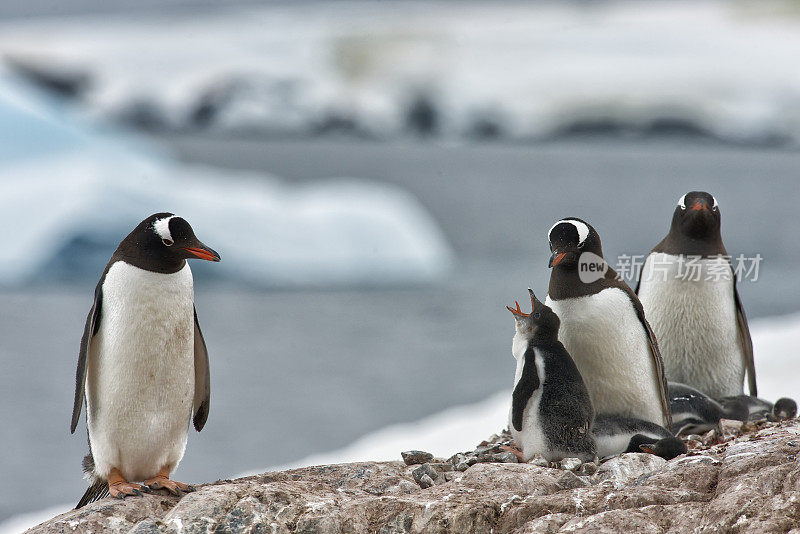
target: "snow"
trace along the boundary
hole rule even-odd
[[[335,178],[304,185],[287,185],[273,176],[180,165],[140,143],[115,132],[97,128],[20,86],[0,71],[0,198],[0,226],[9,230],[0,234],[0,286],[13,286],[51,278],[98,276],[119,241],[144,218],[159,211],[170,211],[187,219],[203,242],[220,252],[224,261],[208,271],[221,278],[265,286],[388,284],[429,282],[443,275],[451,264],[451,251],[438,226],[414,197],[397,187],[359,179]]]
[[[470,450],[483,440],[504,428],[507,420],[511,391],[503,391],[475,404],[453,407],[414,422],[392,425],[364,436],[344,448],[330,452],[312,455],[290,464],[255,470],[237,475],[244,476],[270,471],[309,466],[361,461],[400,460],[400,451],[416,449],[431,452],[437,457],[448,457],[457,452]],[[800,383],[797,379],[795,347],[800,346],[800,314],[755,320],[751,325],[761,397],[771,401],[783,396],[800,399]],[[73,508],[70,503],[29,514],[20,515],[0,523],[0,534],[14,534]]]
[[[248,131],[315,132],[336,121],[382,137],[402,133],[416,101],[434,111],[435,128],[444,136],[470,135],[486,128],[514,138],[546,137],[578,123],[613,123],[638,132],[678,123],[732,141],[800,139],[800,72],[793,67],[800,52],[800,21],[770,2],[731,2],[720,0],[633,2],[514,2],[426,3],[390,1],[380,2],[348,2],[280,3],[165,16],[77,17],[8,22],[0,26],[0,53],[53,74],[89,74],[89,87],[81,98],[93,112],[106,116],[138,116],[165,122],[167,127]]]

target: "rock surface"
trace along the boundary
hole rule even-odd
[[[689,453],[669,461],[639,453],[624,454],[601,464],[554,466],[500,462],[496,439],[482,444],[475,451],[454,456],[449,461],[435,460],[407,467],[404,462],[369,462],[305,468],[207,484],[180,499],[171,496],[151,494],[120,501],[108,498],[61,515],[28,531],[37,533],[104,532],[156,533],[161,532],[381,533],[425,532],[446,533],[620,532],[787,532],[800,526],[800,420],[745,425],[737,436],[725,442],[717,435],[691,439]]]

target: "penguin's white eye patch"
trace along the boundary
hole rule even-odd
[[[712,208],[712,210],[716,211],[718,208],[718,204],[716,198],[712,196],[713,203]]]
[[[172,245],[173,241],[169,228],[169,222],[175,216],[170,216],[154,221],[153,225],[153,229],[156,234],[161,238],[165,245],[170,246]],[[166,242],[169,241],[169,244]]]
[[[167,238],[163,238],[162,241],[163,244],[168,247],[173,245],[174,243],[172,239]]]
[[[685,199],[685,195],[686,197],[685,193],[684,195],[680,197],[677,204],[682,210],[686,210]]]

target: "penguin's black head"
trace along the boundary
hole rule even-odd
[[[569,217],[556,222],[550,229],[548,235],[551,253],[549,268],[557,267],[571,269],[577,268],[580,255],[586,252],[590,252],[602,258],[603,254],[599,235],[592,226],[579,218]]]
[[[670,460],[688,451],[686,444],[679,438],[675,437],[661,438],[653,443],[642,443],[638,445],[639,451],[629,451],[632,452],[643,452],[652,454]],[[644,441],[648,441],[646,436],[636,434],[631,440],[631,445],[639,437],[645,438]]]
[[[540,338],[551,338],[556,339],[560,325],[560,320],[555,312],[549,307],[536,298],[531,288],[528,289],[530,295],[532,307],[531,313],[527,314],[521,311],[519,302],[515,301],[516,308],[506,307],[514,315],[517,330],[529,338],[535,337]]]
[[[684,195],[679,199],[673,215],[671,231],[680,233],[690,238],[699,240],[710,239],[719,236],[721,221],[720,211],[716,200],[711,194],[699,191],[692,191]]]
[[[185,260],[196,258],[217,262],[221,259],[217,252],[203,244],[195,235],[192,228],[186,220],[171,213],[157,213],[142,221],[120,244],[117,254],[127,262],[139,267],[156,272],[173,272],[183,267]]]
[[[773,414],[779,419],[789,419],[793,418],[797,415],[798,407],[796,402],[790,398],[780,398],[775,403],[773,409]]]

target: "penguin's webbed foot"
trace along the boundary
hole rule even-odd
[[[181,496],[182,494],[196,491],[195,487],[187,484],[169,479],[168,476],[160,473],[160,474],[143,482],[148,489],[154,490],[165,489],[175,496]]]
[[[515,445],[504,445],[499,448],[503,450],[512,452],[517,458],[520,463],[525,463],[524,455],[520,449]]]
[[[108,492],[109,496],[120,499],[123,499],[128,496],[141,496],[143,491],[147,491],[144,487],[139,484],[128,482],[122,475],[118,469],[113,468],[109,474],[108,479]]]

